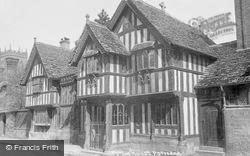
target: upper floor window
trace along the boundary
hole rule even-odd
[[[155,66],[155,55],[154,50],[150,50],[149,53],[149,67],[154,68]]]
[[[121,68],[122,72],[121,70],[122,73],[126,73],[127,69],[127,63],[126,65],[127,61],[126,63],[126,57],[121,57],[120,60]]]
[[[43,91],[43,81],[42,80],[44,79],[37,78],[35,79],[33,79],[32,84],[33,89],[33,93],[39,93]]]
[[[100,72],[101,70],[101,64],[100,57],[96,56],[91,57],[87,58],[87,74],[96,73]]]
[[[126,19],[128,18],[124,18],[123,27],[123,31],[129,30],[129,29],[131,26],[130,22]]]
[[[148,50],[150,51],[144,50],[143,52],[137,55],[137,70],[140,70],[150,68],[155,68],[155,51],[153,50]]]

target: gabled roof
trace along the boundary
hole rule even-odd
[[[209,46],[214,44],[214,42],[201,32],[190,26],[172,17],[168,14],[159,9],[148,4],[140,0],[123,0],[118,7],[111,20],[109,27],[112,31],[115,25],[122,14],[122,12],[126,6],[130,7],[131,9],[137,16],[141,21],[144,24],[153,32],[158,34],[158,36],[161,36],[162,40],[166,43],[172,44],[191,49],[197,52],[202,53],[206,55],[213,56],[213,54]]]
[[[30,56],[26,65],[26,67],[24,75],[21,81],[21,85],[25,85],[29,77],[30,73],[32,69],[33,63],[36,56],[39,56],[44,67],[48,78],[55,79],[69,75],[76,74],[77,70],[76,68],[69,65],[68,63],[72,56],[72,52],[70,50],[66,50],[60,47],[58,47],[51,45],[39,42],[35,42],[33,46]]]
[[[128,55],[130,54],[124,46],[123,44],[115,33],[111,32],[106,26],[93,22],[89,21],[87,21],[86,25],[82,34],[75,49],[74,50],[74,56],[72,61],[70,62],[74,64],[79,60],[82,55],[83,51],[83,49],[86,45],[86,43],[89,36],[93,41],[94,41],[101,53],[112,53],[122,55]]]
[[[213,87],[223,85],[234,85],[241,84],[250,83],[250,75],[248,74],[247,73],[249,69],[250,63],[250,49],[246,50],[236,50],[236,46],[234,45],[237,44],[233,42],[230,44],[218,45],[213,47],[214,51],[219,55],[220,53],[220,56],[218,60],[214,63],[212,65],[208,66],[208,69],[203,77],[203,79],[197,84],[196,88],[200,88]]]

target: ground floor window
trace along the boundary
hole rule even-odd
[[[132,131],[136,134],[142,134],[149,135],[147,134],[164,135],[177,135],[177,127],[178,129],[177,121],[178,123],[177,114],[177,106],[175,102],[173,103],[175,104],[165,103],[148,103],[136,104],[132,105],[132,112],[131,121],[135,121],[131,123],[133,128]]]
[[[128,106],[123,104],[114,104],[112,107],[112,124],[115,125],[123,125],[128,124]]]
[[[98,123],[105,122],[105,114],[104,107],[100,106],[91,106],[90,116],[91,118],[91,122],[94,123]]]
[[[154,123],[158,125],[176,125],[177,123],[177,109],[176,105],[172,104],[160,103],[156,104],[154,104],[150,107],[152,107],[152,115]]]
[[[33,121],[34,125],[34,131],[37,132],[47,132],[49,130],[52,120],[52,112],[53,114],[52,110],[47,110],[48,109],[44,110],[34,110],[34,117],[33,115],[34,123]]]

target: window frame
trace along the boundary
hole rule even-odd
[[[152,108],[154,116],[154,122],[156,126],[174,126],[178,125],[178,116],[177,105],[173,104],[162,103],[158,103],[151,106],[155,108]]]
[[[113,104],[112,107],[112,126],[125,126],[129,125],[128,107],[127,105],[120,103],[118,104]],[[114,111],[115,110],[117,111]]]

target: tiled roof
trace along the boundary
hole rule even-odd
[[[250,49],[246,50],[236,50],[236,46],[233,44],[229,44],[224,46],[218,45],[213,47],[214,51],[219,55],[220,54],[219,58],[216,62],[209,66],[202,80],[198,83],[196,87],[198,88],[213,87],[211,86],[229,85],[246,83],[250,83],[249,67],[250,65]]]
[[[107,27],[94,22],[88,21],[80,38],[77,46],[74,50],[74,56],[72,62],[72,63],[77,62],[77,60],[81,55],[82,49],[86,43],[88,37],[90,34],[91,40],[92,38],[97,45],[97,46],[100,50],[101,53],[112,53],[122,55],[128,55],[130,54],[124,46],[123,44],[115,33],[111,32]]]
[[[33,60],[35,59],[37,53],[40,57],[43,65],[45,69],[46,75],[47,73],[48,78],[56,79],[69,75],[76,74],[77,70],[75,67],[70,66],[68,62],[71,58],[72,52],[69,50],[64,50],[63,48],[39,42],[38,42],[34,44],[34,45],[28,61],[26,67],[24,76],[21,82],[21,84],[25,84],[28,78],[30,70],[32,69]]]
[[[209,46],[214,44],[214,42],[208,38],[208,37],[198,30],[172,17],[168,14],[163,11],[144,2],[140,0],[125,0],[127,1],[122,1],[113,17],[111,21],[110,28],[112,30],[114,26],[119,17],[122,12],[120,11],[124,6],[125,8],[125,3],[130,7],[132,8],[142,21],[145,24],[150,28],[152,28],[162,36],[163,40],[169,43],[187,48],[191,49],[198,52],[208,55],[213,56],[213,54]]]

